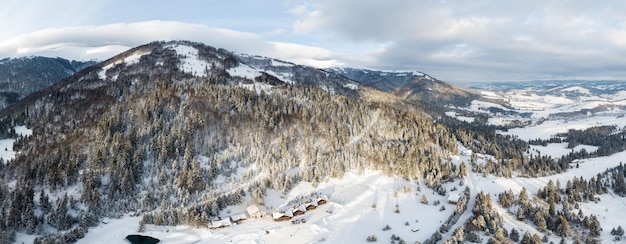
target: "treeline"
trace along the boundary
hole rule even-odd
[[[472,169],[476,172],[494,175],[500,177],[511,177],[515,174],[524,177],[537,177],[551,175],[567,171],[575,159],[579,159],[606,156],[626,150],[626,130],[620,130],[615,126],[604,126],[592,127],[585,130],[570,130],[566,133],[557,135],[549,139],[534,139],[527,142],[512,136],[499,134],[495,131],[502,128],[477,122],[468,123],[444,116],[440,121],[452,130],[458,141],[474,152],[494,156],[495,160],[489,160],[484,164],[476,164],[476,155],[472,159]],[[530,145],[541,145],[545,146],[549,143],[560,143],[568,141],[568,148],[573,148],[579,145],[589,145],[598,147],[597,151],[589,152],[584,149],[577,151],[573,151],[566,155],[559,158],[554,158],[544,155],[526,155]]]
[[[483,164],[476,164],[477,156],[474,154],[472,158],[472,170],[476,172],[495,175],[499,177],[511,177],[515,174],[524,177],[536,177],[550,175],[566,171],[570,167],[568,162],[563,160],[556,161],[552,158],[548,156],[527,156],[527,152],[530,148],[528,142],[521,140],[516,137],[508,135],[503,135],[496,132],[498,127],[481,123],[468,123],[444,116],[440,121],[452,130],[457,140],[475,153],[493,155],[496,160],[490,160]]]
[[[536,139],[528,141],[532,145],[540,145],[545,146],[549,143],[559,143],[566,142],[568,143],[567,148],[572,149],[579,145],[588,145],[598,147],[595,151],[589,152],[583,148],[578,151],[573,151],[557,159],[557,164],[568,165],[579,159],[607,156],[626,150],[626,128],[619,128],[616,126],[596,126],[582,130],[570,129],[568,132],[559,134],[549,139]]]

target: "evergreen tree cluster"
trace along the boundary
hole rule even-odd
[[[578,206],[579,202],[595,200],[594,194],[603,194],[601,192],[606,192],[602,184],[598,185],[593,178],[587,181],[581,178],[575,178],[571,181],[568,181],[564,189],[558,180],[555,184],[551,179],[544,188],[538,190],[536,201],[529,201],[525,189],[521,190],[516,199],[516,195],[510,189],[498,195],[499,199],[498,202],[503,208],[507,209],[516,216],[517,220],[534,224],[539,232],[554,233],[560,237],[582,237],[591,241],[600,235],[601,231],[600,223],[597,217],[593,214],[586,216]],[[510,237],[514,242],[519,237],[519,233],[514,233],[512,229]],[[589,233],[585,237],[579,233]],[[529,234],[529,238],[536,239],[535,237]]]
[[[582,130],[570,129],[568,132],[560,134],[547,140],[536,139],[534,140],[530,140],[529,143],[533,145],[541,145],[545,146],[549,143],[557,143],[566,142],[568,143],[567,147],[573,151],[555,161],[559,165],[566,166],[573,163],[575,160],[589,158],[606,156],[626,150],[626,128],[621,129],[616,126],[596,126]],[[589,145],[598,147],[597,151],[589,152],[584,148],[579,151],[574,151],[573,149],[579,145]]]
[[[485,232],[492,236],[489,241],[493,243],[501,243],[506,242],[508,233],[506,231],[503,227],[503,220],[494,207],[492,199],[488,193],[480,192],[476,196],[474,208],[472,210],[472,215],[465,224],[465,239],[469,241],[480,241],[476,233],[477,232]]]
[[[495,133],[498,127],[481,123],[468,123],[444,116],[441,121],[453,131],[456,139],[466,147],[477,153],[493,155],[497,160],[490,160],[483,164],[475,164],[475,155],[472,159],[472,169],[477,172],[487,174],[492,174],[499,177],[512,177],[514,173],[524,177],[537,177],[550,175],[566,171],[569,167],[569,162],[561,160],[557,161],[548,156],[528,156],[526,152],[529,150],[529,143],[512,136]]]

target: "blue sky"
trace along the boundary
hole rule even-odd
[[[0,12],[0,58],[35,55],[58,56],[73,59],[105,59],[129,48],[156,40],[187,39],[238,52],[268,56],[317,67],[346,66],[393,70],[417,70],[452,83],[479,81],[508,81],[550,79],[626,79],[626,1],[540,0],[515,1],[495,0],[454,1],[450,0],[315,0],[307,1],[285,0],[269,0],[217,1],[213,0],[165,1],[129,1],[113,0],[95,1],[73,0],[4,0]]]

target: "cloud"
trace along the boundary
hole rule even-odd
[[[421,70],[448,81],[528,79],[559,76],[574,77],[605,77],[626,78],[626,40],[626,17],[620,10],[626,8],[626,2],[620,1],[591,2],[582,0],[562,1],[543,1],[539,0],[519,1],[479,0],[475,1],[397,0],[390,2],[371,0],[348,0],[342,1],[320,0],[315,3],[292,8],[295,14],[294,32],[303,35],[316,35],[338,43],[349,41],[356,44],[367,42],[380,43],[384,48],[372,53],[372,61],[366,65],[376,68],[396,68]]]
[[[341,66],[346,65],[339,58],[338,60],[339,55],[323,48],[315,47],[292,43],[275,42],[271,42],[272,47],[270,50],[263,52],[263,55],[286,60],[299,64],[322,68]]]
[[[107,58],[117,53],[120,49],[129,48],[157,40],[165,40],[180,39],[205,42],[218,47],[228,47],[247,50],[251,50],[251,44],[259,45],[262,41],[258,35],[224,29],[212,28],[200,25],[167,21],[149,21],[145,22],[109,24],[100,26],[85,26],[47,29],[15,37],[0,43],[0,55],[9,56],[38,55],[42,53],[55,54],[65,57],[69,54],[71,58],[84,59],[95,58],[100,59]]]
[[[0,43],[0,56],[7,56],[11,57],[35,55],[54,56],[80,60],[104,60],[133,47],[158,40],[187,40],[201,42],[216,47],[236,52],[267,56],[297,63],[319,67],[326,67],[340,65],[337,54],[322,48],[290,43],[265,41],[260,35],[219,28],[213,28],[201,25],[169,21],[149,21],[145,22],[109,24],[100,26],[85,26],[47,29],[15,37]]]

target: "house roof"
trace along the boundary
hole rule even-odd
[[[263,211],[263,212],[267,212],[260,206],[256,205],[252,205],[248,207],[247,206],[247,210],[246,208],[248,214],[251,215],[255,213]]]
[[[230,218],[234,221],[244,220],[248,218],[247,217],[245,213],[241,213],[233,215]]]
[[[450,194],[448,198],[448,201],[454,202],[458,202],[460,199],[460,195],[458,194]]]
[[[327,201],[328,201],[328,199],[327,195],[320,195],[322,196],[318,196],[317,201],[318,202],[322,200]]]
[[[288,209],[290,210],[286,210],[283,212],[274,212],[272,215],[274,219],[276,219],[280,218],[284,216],[291,217],[293,217],[293,213],[292,210]]]
[[[216,228],[230,226],[232,223],[230,219],[231,218],[223,218],[225,219],[211,221],[211,223],[210,227],[212,228]]]
[[[293,208],[293,212],[297,211],[301,211],[306,212],[306,206],[305,204],[302,204],[298,205],[299,206]]]
[[[317,201],[316,201],[312,199],[304,203],[307,207],[311,205],[315,206],[319,206],[318,205]]]

